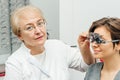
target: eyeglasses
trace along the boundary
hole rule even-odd
[[[35,30],[36,27],[32,24],[27,24],[25,28],[23,29],[26,31],[31,31]],[[41,20],[36,23],[36,24],[38,28],[42,28],[46,26],[46,24],[45,20]]]
[[[119,42],[120,40],[115,40],[107,41],[103,40],[99,34],[95,33],[90,33],[88,39],[89,39],[91,43],[96,42],[96,44],[105,44],[111,42]]]

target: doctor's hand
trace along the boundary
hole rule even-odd
[[[90,43],[87,37],[88,36],[88,32],[83,32],[79,35],[78,40],[78,44],[81,51],[83,53],[87,51],[90,51]]]
[[[80,34],[78,38],[78,43],[82,56],[84,60],[88,65],[92,63],[94,63],[94,61],[90,48],[90,43],[87,37],[88,37],[88,32],[84,32]]]

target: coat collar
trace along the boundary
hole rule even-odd
[[[27,61],[31,64],[35,66],[44,74],[48,77],[50,77],[49,73],[48,73],[46,69],[45,71],[45,68],[41,65],[40,64],[36,59],[35,57],[30,54],[30,49],[25,46],[23,42],[21,45],[22,51],[23,49],[26,53],[27,57]]]

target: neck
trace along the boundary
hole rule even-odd
[[[33,55],[41,54],[45,49],[44,46],[39,46],[41,47],[35,46],[30,47],[26,46],[30,49],[30,53]]]
[[[116,55],[118,56],[113,56],[107,59],[104,59],[104,63],[103,70],[109,71],[113,71],[118,70],[116,71],[120,70],[120,64],[119,63],[120,59],[120,55]]]
[[[39,47],[41,48],[35,48],[31,49],[31,54],[33,55],[40,54],[46,49],[43,47]]]

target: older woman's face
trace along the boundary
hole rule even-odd
[[[19,18],[19,23],[18,24],[20,27],[20,34],[19,39],[23,41],[24,41],[25,44],[28,48],[31,47],[29,48],[34,47],[39,47],[43,46],[45,42],[47,37],[46,30],[45,22],[43,18],[40,14],[39,12],[31,10],[27,10],[23,12],[22,15],[19,16],[20,20]]]

